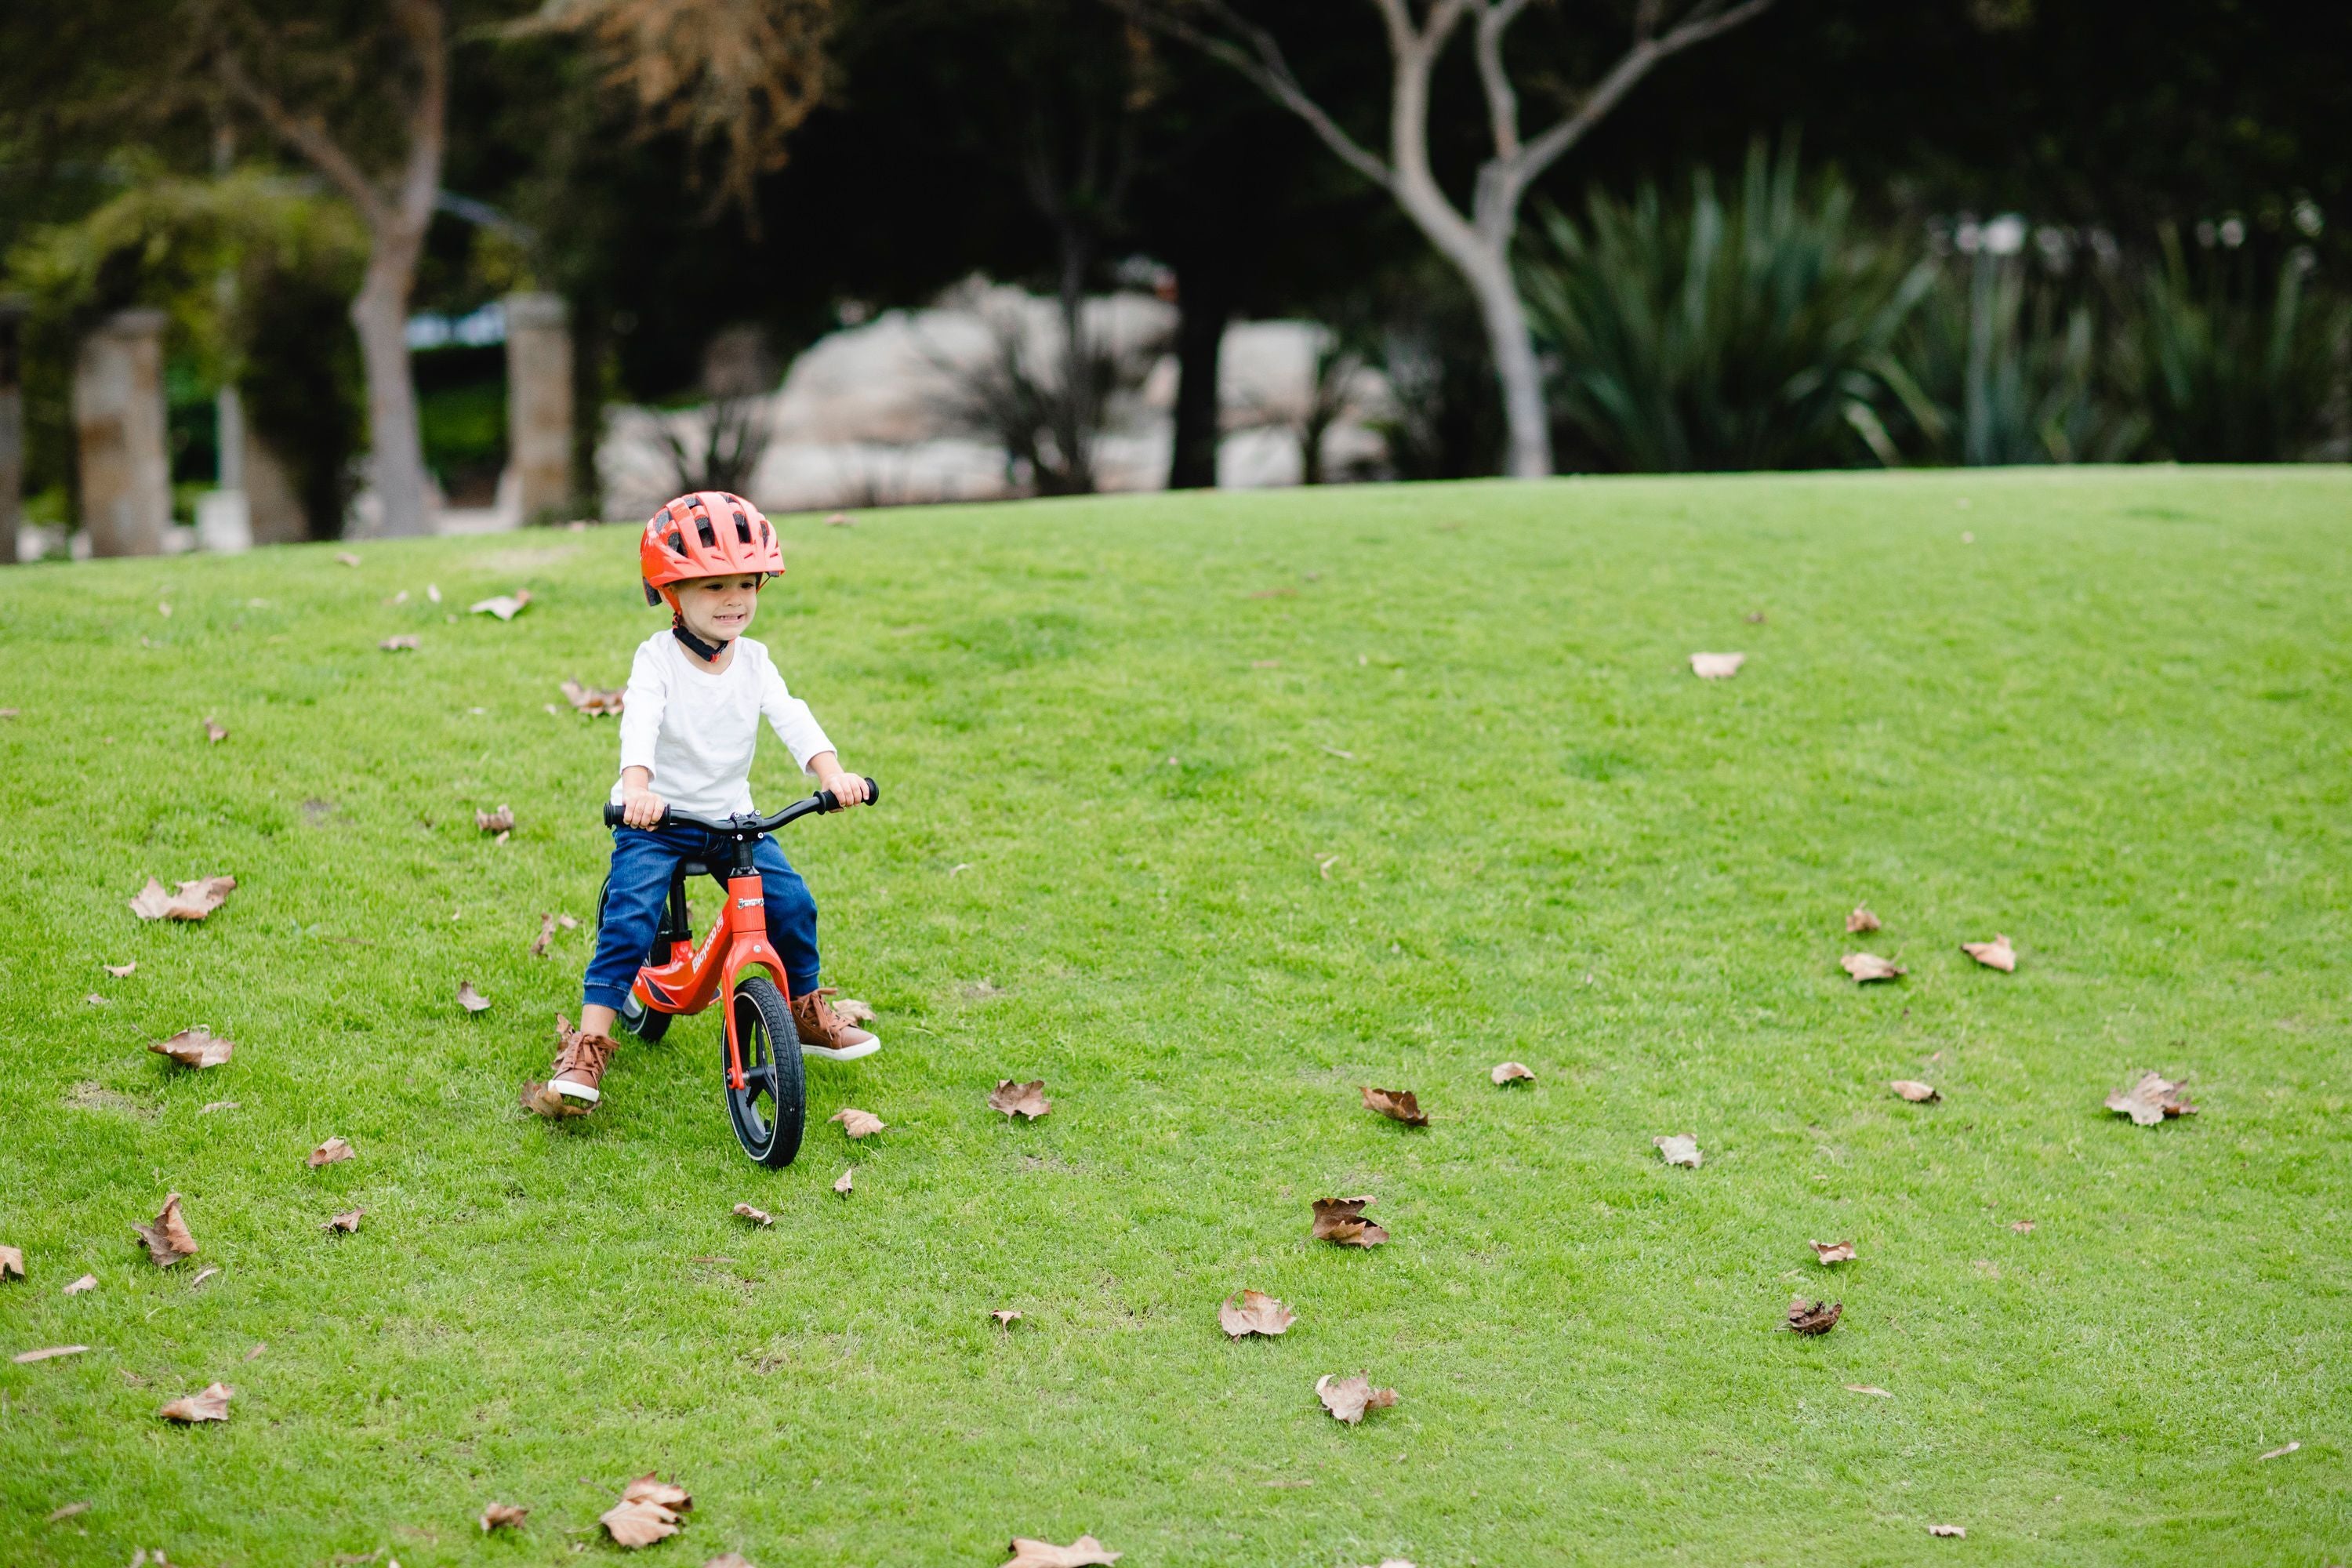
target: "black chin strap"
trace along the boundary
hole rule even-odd
[[[685,647],[704,662],[714,662],[730,645],[726,642],[712,644],[705,641],[688,629],[679,615],[674,614],[672,633]]]

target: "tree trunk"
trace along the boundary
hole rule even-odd
[[[1499,253],[1481,258],[1479,266],[1465,266],[1456,260],[1479,305],[1504,405],[1507,434],[1506,473],[1513,478],[1543,478],[1552,474],[1553,455],[1541,372],[1529,324],[1509,266],[1507,243]]]
[[[362,287],[352,301],[350,313],[362,350],[369,414],[371,478],[383,511],[379,532],[389,538],[430,533],[433,519],[404,327],[418,247],[382,234],[376,237]]]
[[[1220,389],[1222,340],[1233,315],[1232,293],[1223,278],[1207,267],[1179,272],[1177,347],[1180,375],[1175,401],[1169,489],[1215,488],[1222,431]]]

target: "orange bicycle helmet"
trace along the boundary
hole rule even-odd
[[[684,580],[760,573],[764,581],[784,574],[785,567],[773,530],[757,508],[739,496],[717,490],[684,494],[668,502],[650,519],[640,542],[641,575],[649,606],[667,600],[676,613],[678,604],[672,585]]]

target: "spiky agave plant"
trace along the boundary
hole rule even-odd
[[[1760,141],[1751,146],[1736,195],[1725,203],[1707,170],[1695,172],[1687,203],[1669,203],[1647,184],[1627,204],[1592,194],[1580,224],[1553,210],[1520,268],[1531,315],[1552,359],[1556,400],[1570,450],[1584,450],[1599,466],[1634,470],[1743,469],[1838,466],[1895,458],[1872,409],[1894,400],[1887,375],[1895,336],[1932,282],[1932,273],[1860,231],[1850,191],[1832,175],[1804,181],[1793,137],[1775,155]]]

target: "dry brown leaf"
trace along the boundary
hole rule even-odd
[[[85,1002],[89,1005],[104,1006],[112,1005],[109,999],[99,994],[93,993],[86,995]]]
[[[1859,984],[1899,978],[1907,973],[1906,969],[1879,955],[1863,952],[1845,955],[1841,961],[1842,967]]]
[[[331,1136],[310,1152],[307,1158],[310,1167],[315,1169],[354,1157],[355,1151],[350,1143],[340,1136]]]
[[[1816,1253],[1818,1262],[1823,1266],[1852,1260],[1857,1256],[1852,1242],[1824,1243],[1812,1239],[1809,1244]]]
[[[1051,1110],[1051,1101],[1043,1095],[1044,1080],[1040,1079],[1024,1083],[1002,1079],[987,1100],[990,1108],[1004,1113],[1010,1118],[1015,1115],[1024,1116],[1034,1120]]]
[[[64,1287],[62,1293],[68,1297],[79,1294],[97,1287],[98,1281],[94,1275],[87,1273]]]
[[[128,977],[136,971],[138,965],[136,960],[121,965],[107,964],[101,966],[109,974],[116,978]]]
[[[539,1080],[526,1080],[521,1087],[519,1100],[522,1109],[549,1119],[562,1119],[587,1116],[590,1109],[573,1103]]]
[[[200,1110],[199,1114],[207,1115],[218,1110],[241,1109],[241,1102],[234,1100],[207,1102]]]
[[[760,1226],[772,1226],[774,1222],[771,1215],[747,1203],[739,1203],[733,1206],[733,1214]]]
[[[188,1288],[193,1290],[202,1286],[206,1280],[222,1271],[218,1266],[209,1266],[200,1270],[190,1281]]]
[[[235,878],[225,876],[193,879],[179,883],[177,892],[167,891],[159,880],[151,876],[142,889],[129,902],[132,911],[142,919],[203,920],[218,908],[236,885]]]
[[[1702,1165],[1703,1155],[1693,1133],[1654,1136],[1653,1141],[1665,1163],[1696,1169]]]
[[[170,1268],[184,1258],[195,1254],[199,1249],[184,1220],[181,1195],[174,1191],[168,1195],[163,1209],[152,1224],[136,1224],[134,1228],[150,1251],[151,1257],[159,1268]]]
[[[341,563],[348,567],[358,567],[361,563],[361,556],[348,552],[338,552],[335,558]]]
[[[1021,1320],[1024,1315],[1020,1310],[1008,1309],[994,1310],[990,1315],[1001,1327],[1009,1329],[1013,1322]]]
[[[832,1190],[835,1193],[845,1197],[852,1193],[854,1186],[854,1165],[845,1170],[841,1176],[834,1183]]]
[[[1729,678],[1737,674],[1744,662],[1745,653],[1700,653],[1689,655],[1689,663],[1694,673],[1701,679],[1714,679]]]
[[[216,744],[227,739],[229,731],[208,715],[202,722],[209,742]]]
[[[499,1528],[516,1528],[520,1526],[530,1510],[528,1507],[493,1501],[486,1506],[479,1519],[480,1528],[487,1534]]]
[[[1419,1127],[1429,1125],[1429,1117],[1419,1109],[1414,1092],[1400,1091],[1359,1086],[1365,1108],[1410,1126]]]
[[[163,1041],[151,1043],[149,1049],[185,1067],[200,1069],[216,1067],[229,1060],[234,1049],[233,1042],[212,1036],[207,1028],[200,1026],[184,1030]]]
[[[1834,1326],[1842,1313],[1843,1303],[1808,1302],[1801,1296],[1792,1298],[1788,1310],[1786,1327],[1798,1334],[1813,1335],[1826,1333]]]
[[[184,1424],[227,1420],[233,1389],[215,1381],[199,1393],[174,1400],[163,1406],[159,1413],[163,1418]]]
[[[2148,1070],[2131,1087],[2106,1097],[2105,1103],[2108,1110],[2129,1116],[2139,1126],[2154,1125],[2168,1118],[2197,1113],[2197,1108],[2181,1094],[2182,1084],[2165,1079],[2159,1073]]]
[[[510,806],[503,803],[495,811],[487,812],[477,809],[475,816],[478,827],[482,832],[501,835],[510,832],[515,827],[515,818]]]
[[[1961,950],[1981,965],[2007,973],[2013,973],[2016,965],[2016,956],[2009,938],[2004,934],[1997,934],[1991,942],[1963,942]]]
[[[1374,1388],[1365,1374],[1341,1379],[1327,1374],[1318,1379],[1315,1391],[1334,1418],[1351,1425],[1360,1424],[1368,1409],[1391,1407],[1399,1401],[1396,1390]]]
[[[12,1246],[0,1246],[0,1281],[11,1278],[21,1279],[26,1278],[22,1250]]]
[[[1389,1234],[1382,1226],[1362,1216],[1362,1210],[1375,1199],[1370,1195],[1349,1198],[1327,1198],[1313,1200],[1313,1238],[1367,1248],[1389,1241]]]
[[[64,1505],[51,1511],[47,1517],[46,1522],[53,1524],[89,1510],[93,1504],[85,1500]]]
[[[1864,905],[1859,905],[1846,917],[1845,930],[1848,934],[1858,934],[1882,930],[1882,923],[1879,918]]]
[[[877,1117],[862,1110],[845,1107],[828,1120],[842,1123],[847,1136],[854,1140],[862,1139],[885,1130],[887,1125]]]
[[[1013,1537],[1008,1549],[1014,1554],[1002,1568],[1105,1568],[1119,1560],[1120,1552],[1110,1551],[1090,1534],[1084,1534],[1066,1547],[1033,1538]]]
[[[622,1500],[625,1502],[652,1502],[679,1512],[690,1510],[693,1505],[691,1498],[685,1489],[673,1482],[660,1480],[655,1471],[629,1481],[625,1489]]]
[[[625,690],[587,688],[575,679],[568,679],[562,683],[561,690],[574,710],[593,716],[618,715],[624,710]]]
[[[1513,1081],[1532,1080],[1537,1076],[1523,1064],[1514,1061],[1506,1061],[1496,1066],[1490,1071],[1490,1079],[1497,1086],[1504,1086]]]
[[[386,651],[416,650],[420,645],[419,636],[412,634],[391,637],[382,640],[379,645],[380,648]]]
[[[535,958],[542,958],[546,956],[556,929],[556,918],[551,912],[542,912],[541,926],[537,937],[529,949],[530,955]]]
[[[485,613],[492,615],[502,622],[510,621],[531,601],[532,596],[528,589],[519,589],[512,595],[499,595],[474,603],[468,608],[468,613]]]
[[[2035,1228],[2035,1222],[2029,1219],[2021,1219],[2012,1223],[2010,1227],[2016,1234],[2029,1234]]]
[[[1296,1320],[1296,1314],[1282,1301],[1253,1289],[1245,1289],[1238,1299],[1229,1296],[1221,1305],[1218,1315],[1221,1327],[1233,1340],[1255,1334],[1269,1337],[1281,1335]]]
[[[863,1000],[853,998],[844,998],[833,1003],[834,1010],[838,1016],[852,1024],[858,1024],[875,1021],[877,1015],[873,1007]]]
[[[1846,1391],[1875,1397],[1889,1398],[1894,1396],[1891,1392],[1876,1385],[1850,1384],[1843,1385]]]
[[[756,1568],[750,1561],[738,1553],[730,1552],[706,1560],[701,1568]]]
[[[244,1356],[242,1360],[248,1363],[257,1359],[265,1352],[267,1348],[266,1342],[262,1342],[255,1344]]]
[[[349,1211],[336,1214],[328,1221],[321,1227],[331,1232],[352,1233],[355,1232],[365,1211],[363,1207],[358,1207]]]
[[[479,994],[469,980],[461,981],[457,995],[457,1001],[470,1014],[478,1014],[488,1009],[491,1005],[490,1001]]]
[[[1916,1080],[1891,1080],[1889,1088],[1905,1100],[1916,1103],[1938,1101],[1941,1094],[1931,1085]]]
[[[599,1516],[599,1521],[617,1546],[638,1549],[678,1533],[677,1513],[656,1502],[624,1500]]]
[[[829,515],[825,520],[826,525],[835,527],[856,527],[855,520],[845,512],[837,511]]]
[[[1932,1524],[1927,1527],[1927,1531],[1931,1536],[1942,1538],[1965,1538],[1967,1533],[1966,1527],[1953,1524]]]
[[[75,1344],[43,1348],[18,1353],[11,1358],[15,1364],[30,1364],[51,1359],[84,1353],[89,1349],[87,1345]]]
[[[2258,1456],[2258,1461],[2266,1461],[2287,1456],[2299,1450],[2302,1446],[2299,1440],[2294,1440]]]

